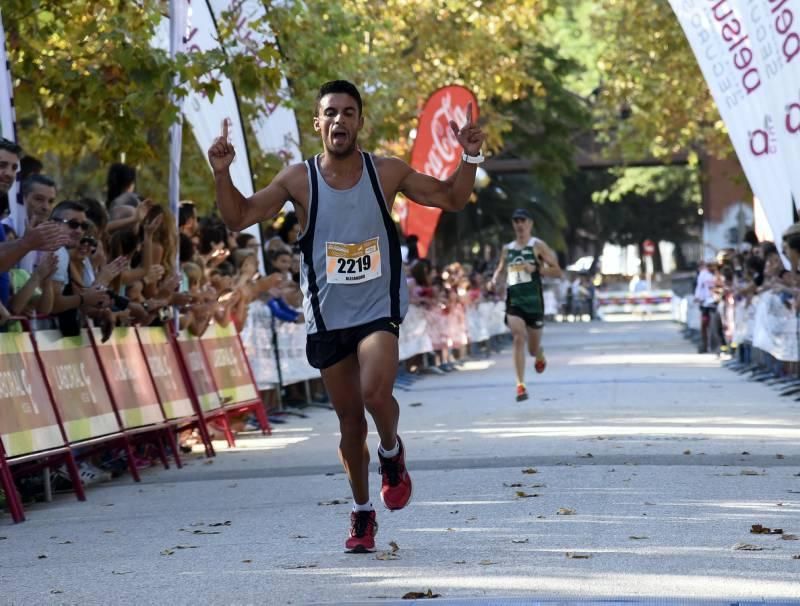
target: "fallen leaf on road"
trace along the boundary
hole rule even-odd
[[[529,539],[527,538],[523,539],[512,539],[512,543],[517,544],[525,544],[529,542]]]
[[[452,563],[461,565],[462,564],[466,564],[466,561],[462,560],[458,561],[455,561]]]
[[[37,555],[37,559],[47,559],[48,556],[43,554],[38,556]]]
[[[430,588],[426,593],[421,592],[409,592],[402,596],[402,599],[416,600],[417,599],[431,599],[440,597],[440,594],[434,594]]]
[[[782,529],[772,529],[765,527],[760,524],[756,524],[751,526],[750,534],[775,534],[779,535],[784,533]]]
[[[691,450],[688,450],[688,449],[682,452],[684,453],[682,454],[687,455],[691,455]]]
[[[131,574],[134,572],[132,571],[118,571],[112,570],[112,574],[117,575],[122,575]]]
[[[161,550],[160,555],[165,556],[172,555],[176,552],[175,551],[170,549],[166,549],[162,551]]]
[[[451,514],[458,514],[459,512],[459,510],[454,510],[449,512]]]
[[[776,454],[775,458],[778,459],[783,459],[785,458],[783,454]]]
[[[503,483],[503,486],[506,487],[521,487],[524,485],[521,483]]]
[[[569,508],[559,508],[557,512],[556,511],[556,515],[564,515],[562,516],[570,515],[574,515],[576,514],[576,510]]]
[[[765,549],[763,547],[751,544],[741,543],[737,543],[733,548],[734,550],[753,551],[761,551]]]
[[[546,519],[546,516],[542,515],[538,515],[537,518],[538,519]]]
[[[112,530],[103,530],[103,533],[110,534],[114,533],[116,531]]]
[[[395,541],[390,541],[389,544],[390,547],[392,552],[393,553],[397,552],[400,549],[398,545]]]
[[[546,487],[546,484],[540,483],[536,483],[538,484],[533,484],[529,486],[532,488],[542,488]]]
[[[219,531],[211,531],[197,530],[190,532],[195,535],[214,535],[221,534],[221,532]]]
[[[535,474],[539,472],[534,468],[525,468],[527,469],[523,469],[522,472],[524,474]]]
[[[318,505],[322,506],[333,505],[346,504],[349,502],[348,501],[340,499],[335,499],[328,501],[324,501],[318,502]]]
[[[630,538],[628,539],[635,540],[646,540],[650,538],[646,536],[638,536],[632,535],[628,537]]]
[[[570,552],[566,552],[565,556],[569,559],[587,559],[591,558],[591,554],[586,554]]]
[[[408,406],[412,407],[418,407],[422,406],[422,403],[420,402],[416,402],[408,404],[410,405]]]
[[[497,563],[490,560],[481,560],[478,564],[484,566],[493,565]]]
[[[740,454],[745,455],[750,455],[750,452],[746,451],[744,451]]]
[[[7,537],[5,536],[0,536],[0,540],[7,540]]]
[[[792,541],[796,540],[800,540],[800,536],[799,538],[798,535],[792,534],[788,534],[788,533],[781,536],[782,540],[792,540]]]
[[[740,475],[745,476],[759,476],[766,475],[766,472],[760,472],[756,470],[747,469],[743,469],[742,471],[741,469]]]
[[[306,569],[317,568],[318,564],[300,564],[298,565],[286,566],[285,569]]]
[[[387,551],[388,552],[383,552],[376,555],[376,560],[395,560],[400,559],[400,556],[393,552]]]
[[[50,594],[62,594],[64,593],[63,590],[55,589],[54,589],[50,591]]]
[[[177,545],[173,548],[177,550],[189,549],[193,549],[197,548],[197,546],[191,545]]]
[[[225,522],[213,523],[208,524],[209,527],[211,527],[230,526],[232,523],[231,521],[223,521]]]
[[[251,563],[254,561],[250,559],[246,559],[241,561],[243,562],[241,563]]]
[[[799,560],[800,560],[800,554],[792,556],[792,559]]]
[[[67,544],[72,544],[72,541],[68,540],[64,540],[66,541],[59,542],[58,544],[66,545]]]
[[[455,531],[455,529],[453,528],[447,528],[446,531],[451,532],[451,531]]]
[[[227,486],[229,488],[234,488],[238,487],[238,483],[234,483]]]
[[[308,537],[309,536],[301,535],[295,535],[290,538],[295,539],[307,539]]]
[[[584,455],[579,455],[579,458],[593,458],[593,456],[591,453],[587,453]]]
[[[536,493],[530,494],[523,491],[516,491],[516,496],[519,498],[532,498],[540,496]]]
[[[647,501],[643,503],[644,505],[649,506],[654,506],[655,504],[656,503],[648,502]]]

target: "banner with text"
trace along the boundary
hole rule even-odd
[[[245,355],[235,326],[232,322],[225,326],[213,323],[202,336],[201,342],[219,394],[221,394],[225,406],[248,403],[259,399],[259,394],[251,378]]]
[[[136,329],[158,394],[168,419],[177,419],[195,416],[195,412],[186,386],[184,382],[176,352],[168,338],[166,330],[161,327],[140,327]]]
[[[466,121],[467,104],[472,103],[472,115],[474,120],[478,120],[479,112],[476,96],[469,90],[461,86],[448,86],[435,91],[426,102],[420,115],[415,142],[412,149],[410,165],[416,170],[441,180],[447,179],[455,172],[461,162],[462,148],[456,139],[449,124],[452,119],[461,127]],[[423,206],[411,200],[397,199],[394,208],[400,219],[401,226],[405,235],[416,235],[418,239],[418,249],[421,257],[426,257],[441,214],[441,209]]]
[[[0,333],[0,435],[7,458],[58,448],[64,445],[64,440],[37,361],[29,333]]]
[[[207,365],[204,353],[199,339],[193,336],[186,330],[182,330],[177,337],[177,341],[180,352],[186,366],[192,386],[197,397],[202,410],[207,413],[221,408],[222,402],[212,378],[211,372]]]
[[[761,0],[744,3],[739,0],[669,0],[688,39],[727,129],[743,170],[754,193],[762,202],[767,219],[777,239],[792,222],[792,192],[787,167],[789,161],[779,139],[779,130],[783,126],[785,112],[771,97],[773,86],[766,82],[777,77],[770,68],[766,32],[752,8],[758,3],[776,5],[778,1]],[[800,81],[788,85],[797,86]]]
[[[35,338],[38,345],[46,378],[52,390],[54,401],[60,412],[69,441],[74,442],[119,432],[120,428],[94,352],[85,329],[78,337],[62,337],[60,330],[45,330],[35,332]]]

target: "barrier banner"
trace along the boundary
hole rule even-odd
[[[256,383],[259,390],[268,390],[274,388],[278,383],[279,379],[276,365],[271,324],[272,319],[268,308],[263,301],[257,300],[251,303],[249,307],[246,322],[241,335]]]
[[[407,314],[400,328],[399,343],[399,356],[401,360],[407,359],[419,354],[434,350],[433,349],[424,310],[417,306],[409,306]]]
[[[188,371],[191,382],[203,412],[208,412],[218,409],[222,406],[222,401],[212,381],[210,371],[206,363],[200,340],[193,336],[186,330],[181,330],[177,337],[177,342]]]
[[[146,362],[133,328],[118,327],[114,329],[110,338],[106,343],[101,343],[101,329],[93,328],[98,356],[106,374],[110,389],[126,429],[165,422],[159,403],[158,398],[149,375]]]
[[[55,413],[51,405],[47,391],[34,351],[29,333],[0,333],[0,438],[8,458],[56,448],[63,446],[64,442]]]
[[[800,352],[798,352],[798,319],[794,311],[786,306],[778,295],[772,292],[765,292],[760,295],[755,312],[755,323],[753,337],[753,346],[768,353],[780,361],[789,362],[800,361]]]
[[[509,331],[505,323],[505,301],[497,301],[495,302],[486,302],[479,305],[480,312],[489,328],[489,333],[491,337],[508,333]]]
[[[161,327],[141,327],[136,329],[144,351],[146,360],[166,415],[169,420],[194,416],[195,414],[189,394],[181,373],[180,364],[175,351],[170,343],[166,330]]]
[[[751,343],[753,338],[755,316],[758,303],[758,295],[751,300],[743,299],[736,302],[734,312],[734,320],[733,345],[739,345],[745,343]]]
[[[210,325],[200,340],[218,392],[222,396],[224,405],[239,404],[259,400],[259,395],[251,379],[243,349],[239,341],[236,326],[232,322],[225,326],[215,323]]]
[[[467,329],[470,343],[479,343],[488,340],[490,337],[488,324],[483,321],[484,319],[481,313],[480,304],[478,306],[472,305],[468,306],[466,314]]]
[[[51,388],[54,401],[60,412],[65,431],[70,442],[76,442],[118,432],[120,428],[104,383],[100,368],[88,337],[88,333],[84,330],[77,337],[62,337],[60,330],[45,330],[34,333],[38,345],[46,378]]]
[[[300,382],[320,377],[320,372],[308,363],[306,353],[306,334],[304,324],[277,322],[277,329],[278,343],[282,377],[284,385]]]

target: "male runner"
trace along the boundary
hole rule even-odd
[[[517,383],[517,402],[529,399],[525,384],[525,350],[526,344],[530,355],[535,357],[535,371],[542,374],[546,367],[546,360],[541,343],[544,320],[544,305],[541,276],[560,277],[562,273],[556,256],[550,247],[541,240],[531,236],[534,221],[526,209],[516,209],[511,217],[516,239],[504,246],[499,263],[491,283],[496,284],[500,276],[506,274],[506,323],[513,334],[513,351]]]
[[[451,120],[450,127],[464,151],[458,171],[445,182],[414,171],[401,159],[375,156],[359,150],[357,138],[364,123],[361,95],[353,84],[339,80],[323,84],[318,93],[314,128],[320,135],[324,151],[313,159],[284,168],[267,187],[246,199],[232,184],[228,169],[236,154],[227,137],[227,121],[207,154],[215,176],[217,203],[224,222],[235,231],[275,216],[288,200],[293,203],[303,230],[298,242],[302,257],[301,283],[307,332],[307,356],[311,365],[319,369],[340,422],[341,438],[339,452],[354,498],[350,532],[345,544],[348,552],[374,552],[377,524],[368,489],[367,410],[373,418],[380,438],[379,457],[382,478],[381,499],[389,510],[403,509],[412,496],[412,484],[405,465],[405,448],[397,433],[399,406],[391,393],[399,364],[398,333],[409,303],[397,232],[390,213],[398,191],[419,203],[449,211],[463,210],[473,189],[477,164],[482,161],[481,146],[486,136],[472,120],[472,107],[467,108],[466,124],[460,127]]]

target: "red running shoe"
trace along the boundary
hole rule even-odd
[[[352,553],[369,553],[375,551],[375,542],[374,538],[378,530],[378,525],[376,521],[376,513],[373,509],[372,511],[355,511],[351,512],[351,525],[349,537],[346,541],[345,547],[347,552]]]
[[[403,444],[398,435],[399,453],[395,457],[385,458],[378,453],[380,464],[379,472],[382,476],[382,485],[380,495],[382,501],[388,510],[398,510],[403,508],[410,502],[413,491],[412,482],[405,465],[405,452]]]
[[[541,374],[545,371],[547,364],[547,359],[543,356],[536,359],[534,367],[537,373]]]
[[[528,394],[525,385],[517,384],[517,390],[516,401],[520,402],[528,399]]]

